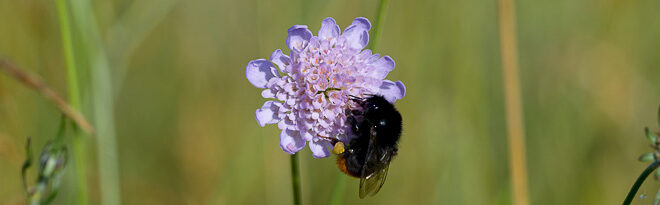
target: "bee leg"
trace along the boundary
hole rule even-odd
[[[348,95],[349,100],[353,101],[357,103],[362,107],[366,103],[366,99],[364,98],[359,97],[351,95]]]
[[[338,141],[339,143],[339,140],[334,138],[329,137],[317,136],[319,137],[327,140],[331,142],[330,143],[334,146]]]

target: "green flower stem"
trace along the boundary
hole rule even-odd
[[[632,187],[624,201],[623,204],[626,205],[630,204],[635,197],[636,194],[638,190],[646,178],[656,169],[660,166],[660,161],[656,160],[647,167],[641,174],[635,182]]]
[[[371,35],[371,43],[370,47],[369,47],[372,51],[376,49],[376,45],[377,45],[380,34],[382,31],[382,26],[384,21],[384,17],[386,12],[387,4],[387,0],[380,0],[379,5],[379,7],[376,15],[375,24],[373,27],[373,35]]]
[[[94,11],[92,0],[70,0],[71,6],[72,21],[76,32],[80,37],[76,38],[77,42],[76,45],[80,45],[81,52],[76,52],[88,65],[88,71],[90,79],[87,81],[90,88],[91,109],[94,114],[94,126],[97,130],[96,135],[99,187],[101,205],[117,205],[121,203],[121,198],[118,155],[114,119],[114,103],[110,64],[108,59],[104,42],[99,29]]]
[[[69,102],[73,109],[80,110],[80,97],[78,83],[78,78],[76,65],[71,34],[71,27],[69,23],[69,19],[66,0],[57,0],[56,3],[59,23],[65,59],[67,76]],[[75,171],[76,181],[76,204],[87,204],[88,200],[86,172],[85,167],[85,143],[84,139],[78,130],[75,127],[72,141]]]
[[[346,176],[343,172],[338,172],[337,180],[331,196],[330,203],[328,204],[333,205],[338,205],[343,204],[342,201],[345,192]]]
[[[293,189],[293,193],[294,203],[295,205],[299,205],[301,204],[300,183],[300,178],[298,162],[297,156],[298,154],[297,153],[292,155],[290,160],[291,164],[291,177]]]
[[[70,27],[67,7],[66,0],[56,0],[57,6],[58,18],[60,27],[61,37],[65,60],[67,75],[67,80],[69,92],[69,102],[73,108],[80,109],[80,100],[77,77],[77,71],[74,54]]]

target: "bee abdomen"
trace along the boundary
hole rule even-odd
[[[337,159],[337,165],[340,170],[346,174],[353,177],[360,178],[360,176],[359,172],[354,171],[355,170],[353,169],[349,169],[347,166],[346,161],[346,157],[343,155],[339,155]]]

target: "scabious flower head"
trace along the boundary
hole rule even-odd
[[[395,82],[384,79],[395,66],[393,59],[388,56],[381,57],[365,47],[368,43],[371,24],[366,18],[358,17],[342,33],[333,18],[325,18],[316,37],[305,25],[296,25],[288,29],[287,45],[291,52],[287,56],[279,49],[275,50],[270,57],[270,61],[263,59],[251,60],[246,67],[246,77],[251,84],[258,88],[266,88],[262,92],[262,97],[272,99],[256,110],[255,115],[258,124],[263,127],[267,124],[277,124],[281,130],[280,139],[280,147],[286,153],[293,154],[301,150],[307,142],[315,158],[323,158],[330,155],[331,144],[329,139],[334,138],[346,143],[354,136],[346,122],[348,111],[358,105],[349,99],[350,96],[365,97],[369,95],[382,95],[392,103],[405,95],[405,86],[399,81]],[[279,69],[275,68],[274,63]]]

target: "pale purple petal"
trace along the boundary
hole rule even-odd
[[[261,93],[263,98],[275,98],[275,92],[274,94],[273,90],[269,89],[266,89],[261,92],[263,93]]]
[[[256,60],[250,61],[246,67],[246,77],[251,84],[258,88],[265,88],[269,80],[274,77],[279,77],[279,73],[277,71],[271,63],[264,59],[260,59]]]
[[[357,56],[359,59],[367,59],[371,57],[372,55],[372,51],[369,49],[365,49],[361,51]]]
[[[285,118],[278,123],[278,128],[283,130],[286,129],[296,129],[297,125],[296,127],[295,122],[294,122],[289,119]]]
[[[280,49],[277,49],[271,54],[270,61],[276,64],[278,67],[280,71],[285,72],[286,68],[290,63],[290,57],[286,55],[284,55]]]
[[[383,82],[379,88],[378,94],[381,95],[387,100],[391,103],[393,103],[397,100],[403,98],[405,95],[406,88],[405,87],[401,81],[394,82],[387,80],[383,80]]]
[[[311,141],[313,137],[311,133],[307,131],[300,133],[302,134],[302,138],[307,141]]]
[[[293,25],[288,31],[288,35],[286,41],[287,46],[293,51],[298,52],[299,52],[304,48],[305,48],[309,40],[312,36],[312,34],[310,30],[304,25]]]
[[[367,18],[361,17],[357,17],[352,23],[352,25],[355,25],[363,28],[367,30],[369,30],[371,28],[371,24],[369,20]]]
[[[268,101],[264,103],[264,104],[261,108],[256,110],[255,115],[256,120],[257,118],[258,124],[262,127],[263,127],[267,124],[273,124],[279,122],[281,119],[278,117],[279,107],[281,103],[273,101]]]
[[[318,37],[323,40],[333,38],[337,38],[340,34],[340,29],[333,18],[329,17],[325,19],[324,19],[322,23],[321,27],[318,33]]]
[[[316,140],[312,140],[309,145],[310,149],[313,153],[313,157],[316,158],[324,158],[330,156],[330,152],[329,150],[330,146],[330,142],[323,140],[318,139]]]
[[[350,48],[359,50],[364,48],[368,44],[369,36],[368,32],[371,26],[370,22],[366,18],[358,17],[353,22],[353,24],[346,28],[343,33],[342,36],[346,41],[347,46]]]
[[[294,154],[299,151],[305,146],[306,142],[301,137],[298,131],[285,129],[286,130],[282,130],[280,137],[280,146],[283,151],[289,154]]]
[[[373,74],[372,72],[372,77],[379,79],[384,79],[387,75],[388,73],[394,69],[395,65],[395,63],[392,58],[388,56],[384,56],[372,64],[374,67]]]
[[[366,63],[371,64],[375,62],[380,59],[380,54],[372,54],[372,51],[369,49],[365,49],[358,55],[360,55],[360,59],[361,57]]]

